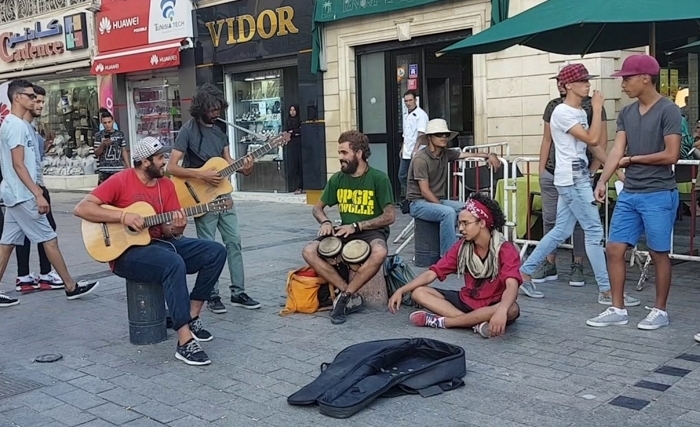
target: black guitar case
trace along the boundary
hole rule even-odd
[[[321,365],[322,372],[315,380],[287,398],[289,405],[307,405],[318,404],[321,414],[335,418],[348,418],[369,405],[378,397],[393,397],[404,394],[419,394],[424,397],[429,397],[463,386],[462,378],[466,375],[466,362],[463,348],[432,339],[416,338],[371,341],[350,346],[339,353],[332,363]]]

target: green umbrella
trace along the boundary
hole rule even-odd
[[[682,54],[686,54],[691,53],[700,54],[700,40],[692,43],[676,48],[668,52],[667,51],[667,55]]]
[[[497,52],[516,45],[523,45],[544,51],[562,54],[584,54],[625,49],[650,45],[654,54],[655,41],[668,41],[700,34],[700,0],[590,0],[586,1],[568,0],[548,0],[485,30],[447,47],[443,51],[460,51],[464,53],[481,54]]]

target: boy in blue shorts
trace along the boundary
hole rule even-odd
[[[637,325],[639,329],[654,330],[670,324],[666,306],[671,280],[671,263],[668,255],[672,246],[672,234],[679,201],[677,187],[672,166],[679,160],[681,141],[681,113],[679,108],[671,101],[657,92],[655,84],[661,69],[655,58],[647,55],[633,55],[625,60],[621,70],[612,76],[623,78],[622,89],[631,98],[637,98],[636,102],[623,108],[617,118],[617,137],[595,192],[596,198],[602,203],[607,196],[607,182],[618,167],[626,169],[624,187],[618,198],[610,226],[609,242],[606,248],[613,303],[611,307],[596,317],[587,321],[588,326],[599,327],[628,324],[628,315],[623,302],[624,285],[626,277],[625,254],[627,248],[636,245],[642,234],[646,234],[646,244],[655,265],[656,278],[656,300],[649,314]]]

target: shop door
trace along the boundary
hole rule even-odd
[[[369,138],[371,152],[370,165],[375,168],[384,172],[390,176],[397,175],[394,171],[396,167],[390,160],[389,148],[392,144],[390,131],[392,127],[389,122],[391,115],[389,111],[391,107],[387,102],[387,60],[385,52],[378,52],[358,56],[358,101],[360,105],[359,124],[359,130]]]

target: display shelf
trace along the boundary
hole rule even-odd
[[[133,102],[135,110],[135,129],[134,134],[139,138],[149,136],[158,138],[165,146],[172,146],[178,131],[182,125],[181,118],[179,90],[177,86],[162,86],[133,88]]]

